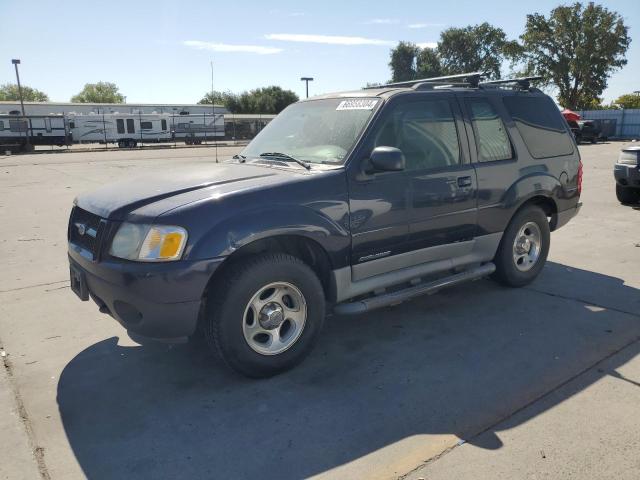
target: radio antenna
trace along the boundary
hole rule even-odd
[[[214,142],[215,150],[215,155],[216,163],[218,163],[218,150],[217,137],[215,105],[214,86],[214,80],[213,61],[210,61],[211,71],[211,91],[212,109],[213,131]]]

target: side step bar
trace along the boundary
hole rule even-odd
[[[334,308],[334,313],[340,315],[359,314],[386,306],[403,302],[420,295],[428,294],[432,294],[444,288],[456,285],[467,281],[476,280],[489,275],[494,272],[496,268],[494,263],[490,262],[470,270],[439,279],[430,282],[409,287],[405,289],[352,302],[337,304]]]

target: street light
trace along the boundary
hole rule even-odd
[[[28,125],[26,118],[24,106],[23,95],[19,75],[18,66],[21,62],[20,59],[12,59],[12,63],[15,68],[16,76],[20,99],[22,116],[24,121],[26,125]],[[30,151],[30,139],[28,126],[25,131],[26,139],[26,149]]]
[[[312,81],[315,79],[312,77],[301,77],[300,80],[305,82],[306,84],[306,98],[310,97],[309,96],[309,90],[308,86],[310,81]]]

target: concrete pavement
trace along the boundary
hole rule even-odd
[[[637,396],[624,401],[615,389],[634,387],[637,377],[637,341],[640,337],[640,211],[616,203],[611,169],[621,144],[581,146],[585,166],[584,207],[579,217],[553,235],[549,263],[538,280],[524,289],[505,289],[486,279],[363,316],[329,318],[319,345],[305,363],[293,371],[267,381],[246,380],[227,371],[198,346],[137,345],[114,320],[97,312],[95,304],[79,302],[69,290],[66,257],[66,221],[74,195],[116,178],[211,161],[212,148],[0,157],[0,212],[4,227],[0,234],[0,255],[4,275],[0,278],[0,341],[11,359],[13,390],[23,403],[28,422],[22,449],[44,448],[40,471],[54,479],[97,478],[396,478],[408,475],[439,478],[471,478],[475,471],[460,469],[473,463],[489,479],[499,461],[503,478],[536,478],[607,477],[603,462],[591,462],[582,452],[593,452],[591,419],[603,417],[593,428],[602,434],[601,456],[621,467],[611,473],[640,473],[640,468],[624,459],[640,456],[635,425],[622,420],[637,413]],[[549,454],[547,464],[572,459],[564,469],[541,470],[524,445],[530,441]],[[0,461],[12,478],[18,478],[24,464],[1,448]],[[16,403],[16,395],[0,398],[3,413]],[[609,417],[601,414],[599,402],[611,405]],[[554,430],[560,420],[567,426],[567,432]],[[228,148],[220,157],[236,153]]]

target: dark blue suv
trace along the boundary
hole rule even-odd
[[[582,169],[578,150],[570,130],[553,101],[523,79],[482,82],[480,73],[387,85],[359,91],[325,95],[291,105],[278,116],[238,155],[226,162],[188,170],[181,169],[109,185],[76,198],[68,228],[71,286],[83,301],[92,298],[103,312],[110,314],[131,333],[163,340],[180,341],[203,331],[210,345],[230,367],[250,377],[270,376],[294,366],[307,355],[318,338],[327,307],[339,314],[358,314],[452,285],[490,275],[505,285],[517,287],[530,283],[542,270],[549,250],[550,232],[566,224],[579,211]]]

